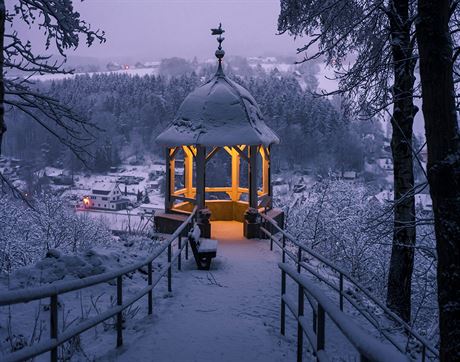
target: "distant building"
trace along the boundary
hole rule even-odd
[[[421,151],[419,153],[419,157],[422,162],[423,163],[427,163],[428,159],[428,153],[426,145],[421,149]]]
[[[417,207],[426,212],[430,212],[433,211],[433,207],[431,198],[429,194],[422,193],[420,194],[416,194],[415,197],[415,201],[416,207]]]
[[[90,195],[83,198],[83,204],[85,208],[111,210],[113,211],[126,209],[130,200],[122,198],[122,193],[120,189],[118,184],[109,183],[105,183],[93,187]]]
[[[394,167],[393,166],[393,162],[391,158],[389,157],[381,157],[376,160],[376,161],[379,167],[385,171],[389,172],[393,171]]]
[[[426,212],[430,212],[433,210],[432,201],[430,195],[425,193],[421,193],[414,196],[415,200],[416,209]],[[383,190],[373,197],[382,204],[389,202],[394,202],[394,192],[390,190]]]
[[[162,208],[155,204],[141,204],[139,208],[139,213],[143,215],[154,215],[157,210],[162,210],[160,209]]]
[[[111,71],[115,71],[123,69],[122,65],[119,64],[115,62],[109,62],[106,67],[107,69],[107,70]]]
[[[357,172],[353,171],[344,171],[342,174],[342,178],[345,180],[355,180],[357,177]]]

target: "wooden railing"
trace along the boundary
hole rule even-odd
[[[378,321],[361,306],[354,297],[355,293],[352,289],[356,290],[365,298],[379,308],[387,318],[414,340],[419,344],[421,349],[420,358],[422,362],[428,358],[434,360],[439,359],[438,351],[409,325],[376,298],[364,287],[345,271],[314,251],[299,242],[292,236],[284,230],[270,217],[261,213],[263,221],[261,231],[270,239],[270,249],[273,250],[273,244],[277,245],[281,251],[281,262],[279,266],[281,270],[281,333],[285,335],[285,323],[286,305],[298,322],[297,360],[301,362],[303,351],[303,335],[306,335],[319,360],[327,360],[327,356],[324,350],[325,340],[325,312],[329,316],[360,354],[361,358],[376,361],[394,361],[398,359],[387,359],[385,355],[390,355],[388,347],[381,356],[377,345],[383,345],[380,341],[376,340],[370,343],[370,337],[366,336],[366,347],[362,343],[364,335],[359,327],[348,328],[347,324],[356,325],[344,311],[344,304],[345,300],[363,317],[392,345],[397,349],[390,353],[395,358],[399,355],[398,360],[407,359],[404,355],[408,352],[407,347],[409,343],[404,343],[398,338],[380,326]],[[329,298],[325,297],[322,291],[311,282],[311,278],[304,278],[301,271],[305,271],[327,285],[333,291],[338,293],[339,307],[328,304]],[[308,255],[329,269],[335,276],[332,280],[304,260],[304,255]],[[298,285],[298,296],[297,305],[286,292],[286,276],[290,277]],[[313,325],[311,329],[307,327],[304,315],[304,297],[306,297],[313,311]],[[287,264],[288,259],[294,263],[295,268]],[[353,287],[345,288],[346,285]]]
[[[183,249],[186,248],[186,258],[188,258],[188,242],[182,243],[183,234],[196,218],[196,206],[190,215],[155,253],[142,261],[118,270],[67,282],[58,282],[49,285],[4,293],[0,296],[0,306],[6,306],[38,300],[45,298],[50,298],[50,318],[49,322],[50,338],[46,340],[1,357],[3,362],[24,361],[50,351],[50,358],[52,362],[58,361],[58,346],[105,321],[116,316],[117,348],[123,344],[122,323],[122,312],[141,298],[148,294],[148,314],[153,314],[153,290],[163,277],[167,275],[168,292],[172,291],[172,265],[177,259],[179,271],[181,269],[181,261]],[[58,327],[58,312],[59,296],[66,293],[83,289],[99,284],[109,282],[116,279],[117,298],[115,306],[93,317],[84,320],[74,327],[60,333]],[[124,301],[123,297],[123,276],[136,271],[147,266],[147,286]],[[167,253],[167,265],[154,275],[152,263],[166,251]],[[178,249],[173,255],[173,243],[177,240]]]

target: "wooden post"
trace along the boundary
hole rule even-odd
[[[196,198],[198,209],[202,209],[205,208],[205,176],[206,148],[203,146],[197,144],[196,168]]]
[[[238,201],[239,197],[238,188],[239,188],[240,174],[240,157],[237,151],[233,148],[232,149],[232,197],[232,201]]]
[[[165,192],[165,212],[168,212],[171,208],[172,205],[171,200],[171,196],[170,192],[171,188],[171,174],[170,165],[170,148],[166,148],[165,153],[165,175],[166,179]]]
[[[185,184],[184,186],[186,190],[186,197],[191,198],[193,198],[193,155],[191,151],[185,146],[183,146],[183,150],[185,155],[184,160],[184,172]]]
[[[58,296],[57,294],[50,296],[50,338],[53,339],[57,339],[58,337]],[[51,353],[50,358],[51,362],[57,362],[58,358],[58,352],[57,347],[50,350]]]
[[[267,148],[263,147],[261,147],[261,155],[263,156],[262,169],[262,185],[263,193],[267,195],[271,195],[270,191],[270,187],[269,166],[269,153]]]
[[[267,158],[267,180],[268,188],[267,186],[269,196],[273,196],[272,182],[271,169],[271,146],[268,146],[268,148],[266,148]],[[270,209],[273,207],[272,202],[270,204]]]
[[[148,313],[150,316],[153,312],[153,290],[150,290],[148,293]],[[149,262],[148,265],[148,284],[150,288],[152,285],[152,275],[153,273],[152,262]]]
[[[170,189],[169,191],[170,195],[173,195],[175,191],[175,157],[176,153],[175,150],[177,149],[173,148],[175,149],[171,149],[170,153],[170,160],[169,158],[170,166],[169,165],[170,173]],[[171,199],[171,209],[173,205],[173,202]]]
[[[116,325],[117,333],[117,347],[119,347],[123,344],[122,327],[123,320],[122,315],[122,311],[121,311],[117,313],[117,321]],[[117,306],[122,306],[122,276],[118,276],[117,279]]]
[[[258,146],[249,146],[249,207],[257,209],[258,204],[257,187],[258,187],[257,182],[257,166]]]

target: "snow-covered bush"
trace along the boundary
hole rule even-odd
[[[112,236],[109,230],[100,222],[92,220],[83,214],[75,214],[71,208],[59,197],[51,194],[41,194],[34,197],[32,208],[21,201],[6,195],[0,196],[0,273],[10,272],[15,269],[35,262],[44,257],[50,249],[57,249],[63,252],[75,252],[87,249],[94,246],[107,244],[112,241]]]
[[[374,198],[365,184],[338,180],[324,180],[313,185],[308,191],[298,195],[285,210],[288,231],[298,240],[327,258],[336,265],[347,271],[385,304],[388,272],[391,251],[393,231],[393,215],[391,204],[383,205]],[[432,215],[418,213],[417,238],[412,286],[412,319],[416,329],[434,339],[437,334],[436,275],[436,257],[433,227],[429,222]]]
[[[383,297],[385,290],[385,282],[388,266],[390,247],[391,240],[386,228],[388,227],[387,223],[382,223],[377,227],[369,228],[369,223],[385,212],[382,206],[372,200],[364,185],[342,181],[329,181],[318,182],[306,193],[297,198],[289,208],[287,215],[288,230],[300,241],[311,248],[318,251],[337,265],[344,269],[374,292]]]

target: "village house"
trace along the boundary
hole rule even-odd
[[[83,204],[85,208],[111,210],[113,211],[126,209],[128,205],[129,200],[122,197],[122,193],[120,189],[118,184],[112,183],[102,183],[94,186],[91,191],[91,194],[83,198]]]
[[[393,170],[393,162],[391,158],[389,157],[381,157],[376,160],[376,161],[379,167],[383,170],[388,172],[392,172]]]
[[[426,212],[432,212],[433,209],[431,197],[428,193],[420,193],[414,195],[416,208],[421,211]],[[373,197],[382,204],[394,202],[394,191],[390,190],[384,190],[373,196]]]

